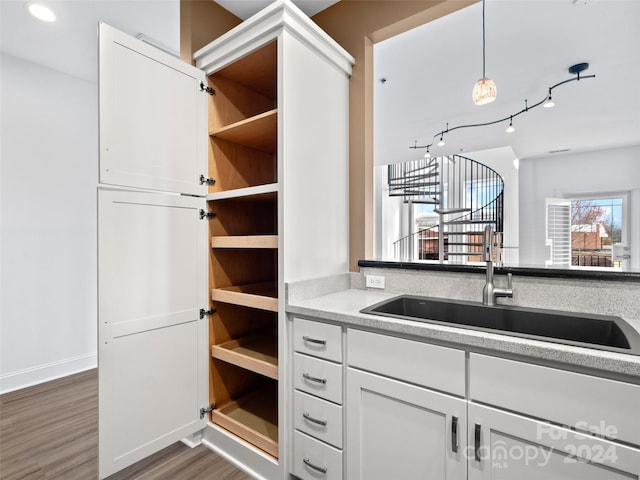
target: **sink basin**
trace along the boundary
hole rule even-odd
[[[640,334],[622,319],[618,317],[571,313],[511,306],[487,306],[477,303],[407,295],[403,295],[371,306],[360,311],[363,313],[386,316],[486,331],[573,345],[636,355],[640,355]]]

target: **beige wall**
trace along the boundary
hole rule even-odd
[[[480,0],[343,0],[311,18],[356,59],[350,85],[350,270],[356,272],[358,259],[372,258],[373,251],[373,45],[381,41],[470,5]],[[210,0],[181,0],[181,58],[189,62],[192,53],[238,24],[240,20]]]
[[[180,0],[180,58],[187,63],[193,63],[193,53],[239,24],[242,20],[211,0]]]

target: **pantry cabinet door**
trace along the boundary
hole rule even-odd
[[[470,403],[468,412],[469,480],[511,480],[516,479],[539,480],[624,480],[640,478],[640,450],[608,440],[492,408]],[[615,425],[608,425],[604,422],[596,426],[601,432],[615,437]]]
[[[347,368],[347,390],[346,405],[347,417],[346,440],[346,478],[350,480],[379,480],[400,479],[423,480],[466,480],[467,468],[465,453],[466,425],[466,401],[410,384],[355,369]]]
[[[200,219],[199,210],[204,207],[205,199],[171,194],[111,190],[101,187],[98,191],[98,270],[99,464],[100,477],[104,478],[149,455],[205,427],[207,417],[201,418],[200,408],[208,406],[207,318],[201,318],[199,309],[207,306],[207,222]]]
[[[104,24],[99,25],[99,71],[100,157],[99,180],[101,184],[184,193],[194,195],[206,195],[208,186],[201,184],[200,176],[207,177],[207,93],[201,90],[200,83],[208,83],[203,72],[177,58]]]

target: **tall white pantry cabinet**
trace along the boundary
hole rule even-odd
[[[279,0],[196,53],[196,68],[101,23],[100,27],[100,160],[98,193],[99,475],[102,479],[181,439],[206,445],[259,478],[282,479],[288,475],[286,434],[287,373],[291,367],[277,360],[287,355],[284,283],[348,271],[348,84],[354,59],[288,0]]]

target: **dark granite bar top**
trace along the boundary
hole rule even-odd
[[[606,269],[589,269],[582,267],[567,267],[563,268],[553,267],[517,265],[519,266],[509,266],[495,267],[495,273],[511,273],[515,275],[539,277],[582,279],[631,282],[640,282],[640,271],[621,271]],[[434,262],[407,262],[368,260],[358,260],[359,267],[441,271],[473,273],[485,274],[485,266],[478,264],[473,265],[451,264],[445,264]]]

